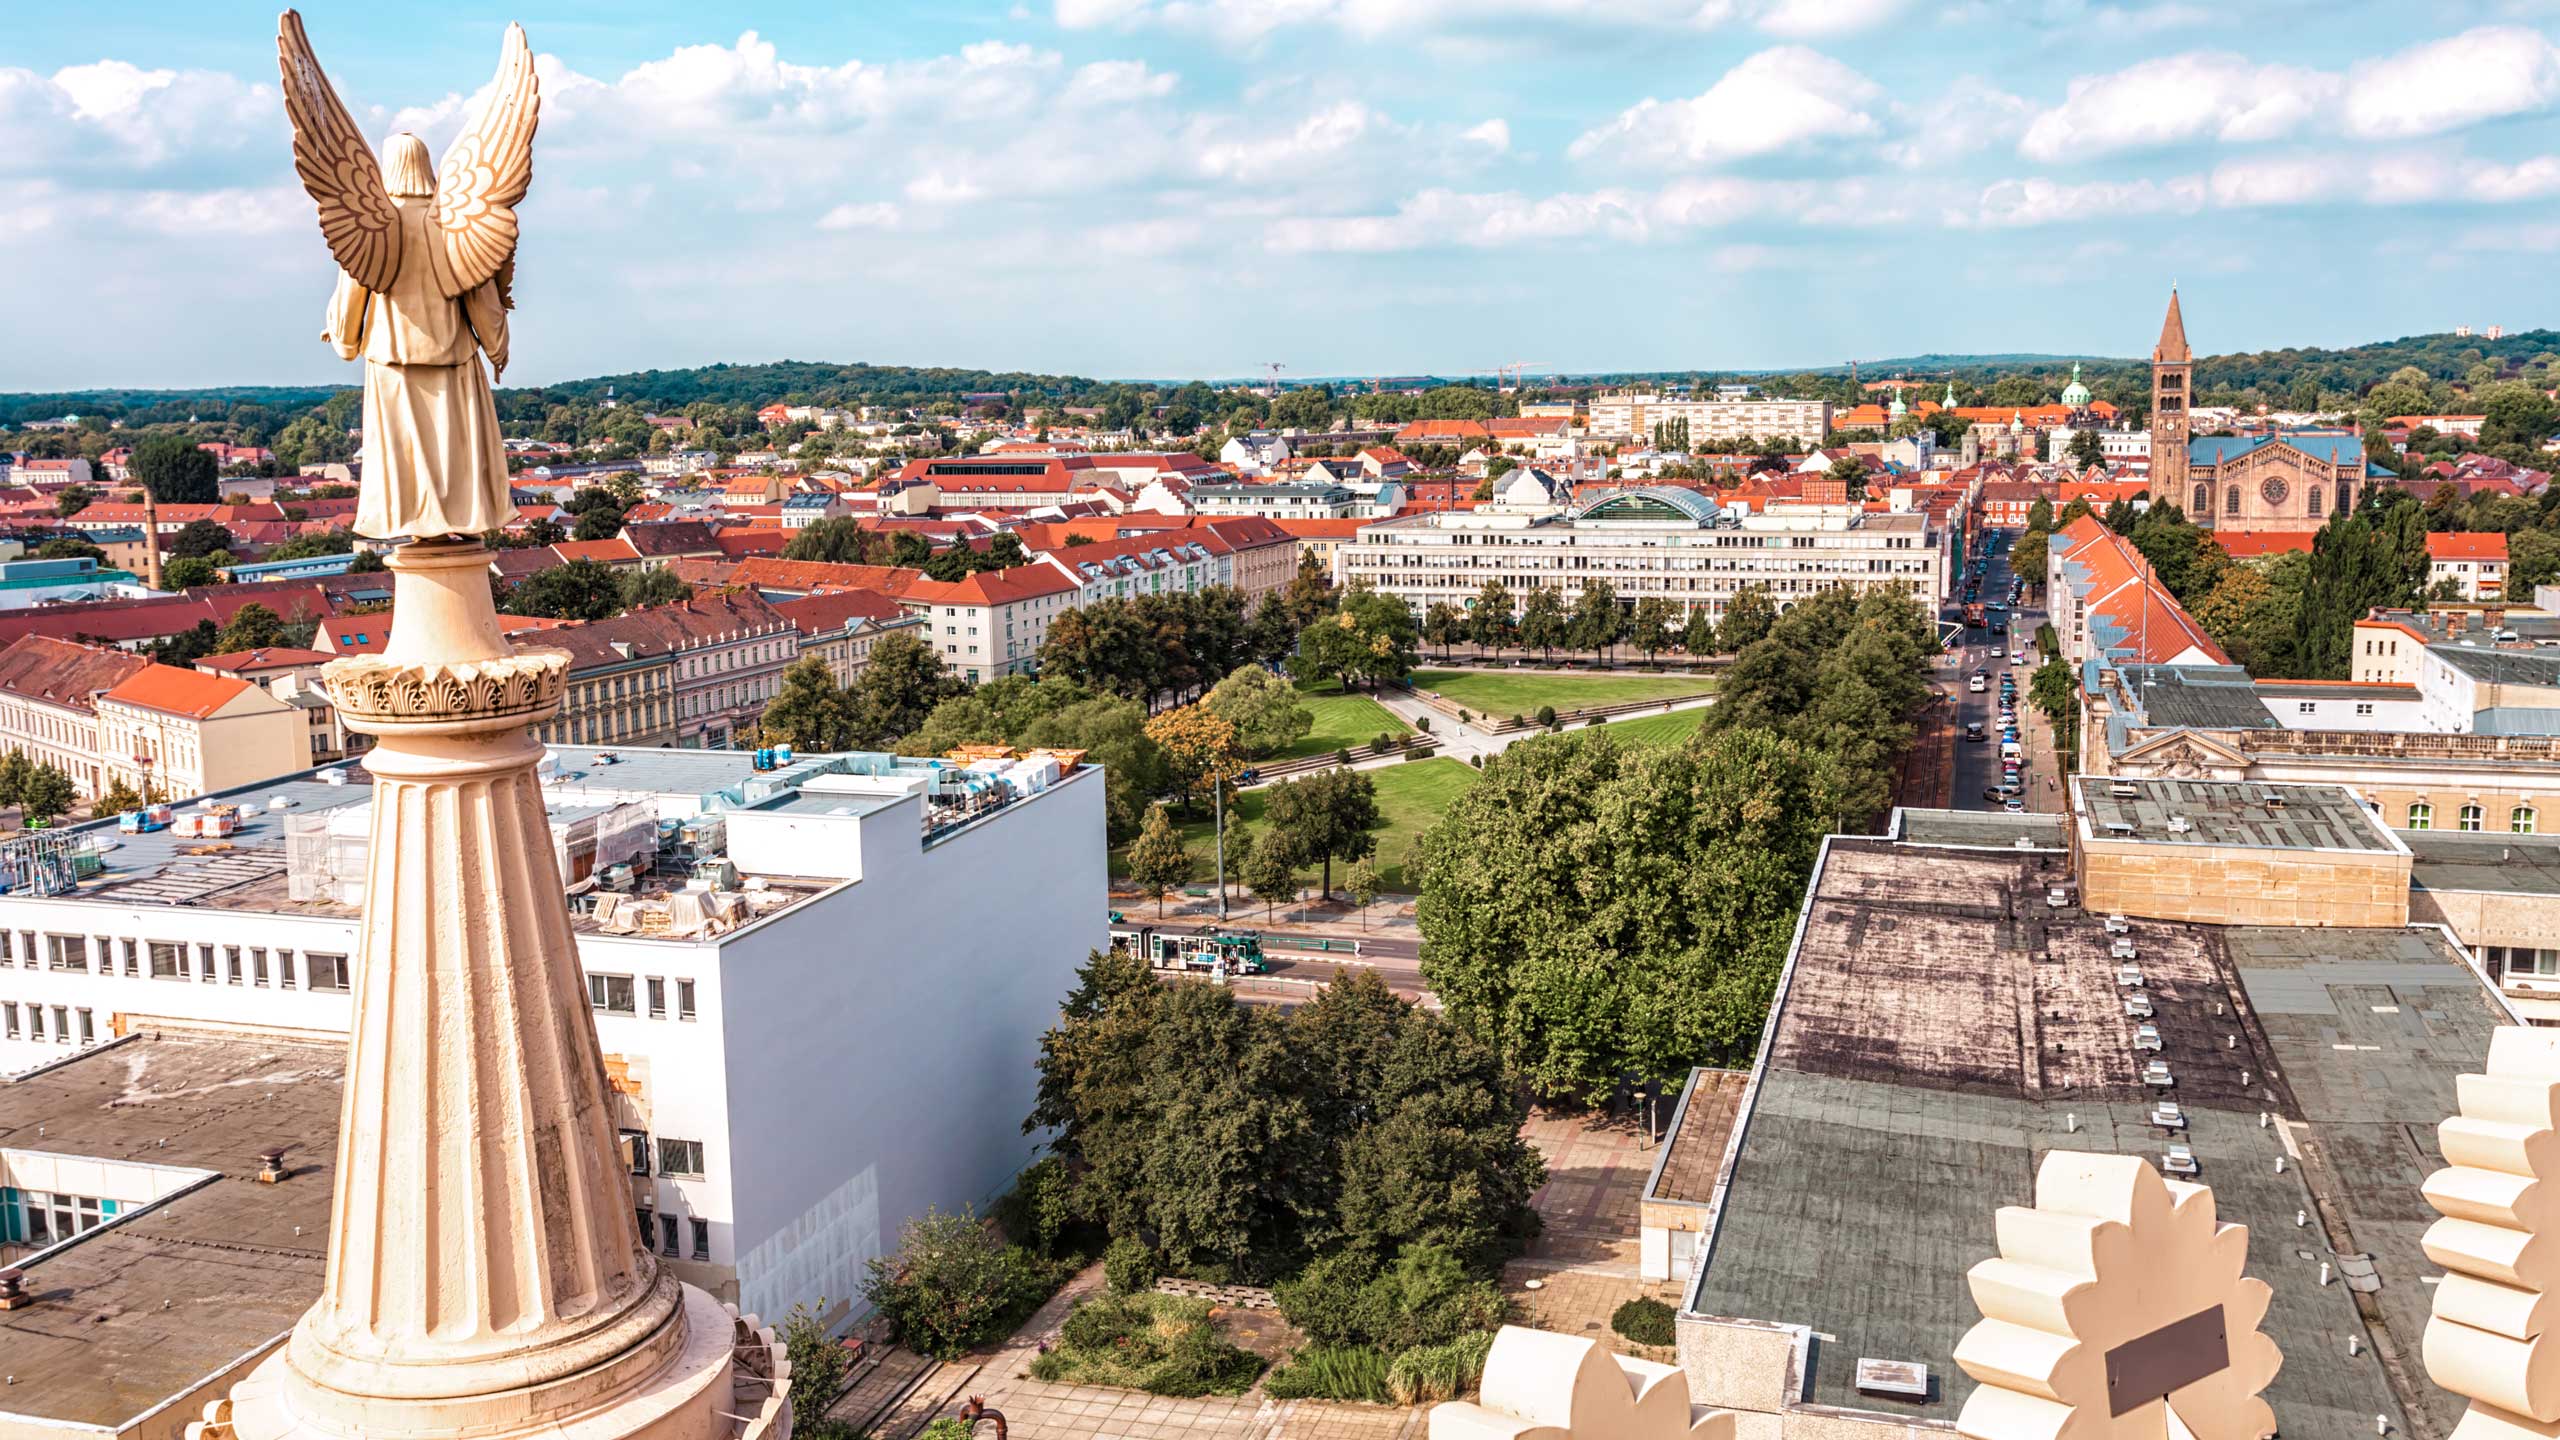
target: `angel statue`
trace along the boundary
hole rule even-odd
[[[297,11],[286,10],[279,19],[279,63],[297,174],[318,206],[321,230],[342,272],[328,305],[323,336],[343,359],[364,358],[362,485],[355,531],[371,538],[473,536],[499,528],[515,515],[484,351],[502,377],[509,353],[508,322],[518,225],[514,208],[528,191],[540,94],[533,59],[522,27],[509,25],[490,99],[472,123],[447,149],[440,171],[431,171],[425,142],[405,131],[390,138],[379,161],[320,69]]]

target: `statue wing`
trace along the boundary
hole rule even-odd
[[[292,130],[295,167],[305,189],[318,205],[323,236],[340,267],[365,290],[388,291],[400,265],[401,237],[396,211],[385,189],[378,158],[322,72],[297,11],[287,10],[281,15],[277,42],[282,90]]]
[[[540,97],[532,53],[521,25],[509,25],[490,99],[471,125],[448,148],[439,171],[434,211],[438,253],[433,256],[440,293],[455,298],[502,275],[511,283],[518,228],[514,207],[528,192]]]

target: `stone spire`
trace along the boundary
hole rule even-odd
[[[2154,364],[2186,364],[2191,362],[2192,357],[2184,327],[2178,291],[2173,287],[2159,340],[2152,355]]]

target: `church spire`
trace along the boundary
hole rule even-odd
[[[2173,286],[2161,334],[2153,355],[2153,363],[2188,364],[2192,358],[2184,328],[2178,292]]]

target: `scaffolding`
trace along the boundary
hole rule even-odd
[[[288,896],[292,901],[334,903],[361,907],[364,898],[370,838],[370,801],[317,812],[288,812],[284,817],[287,859]]]
[[[0,843],[0,891],[47,896],[68,893],[76,887],[79,870],[79,856],[85,847],[84,838],[75,832],[34,831]]]

